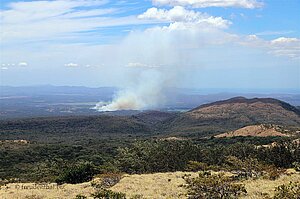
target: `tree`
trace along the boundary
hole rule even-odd
[[[90,181],[97,172],[93,164],[86,162],[88,163],[79,163],[81,164],[71,166],[63,171],[58,177],[55,181],[59,184],[65,183],[69,183],[73,184],[85,182]]]

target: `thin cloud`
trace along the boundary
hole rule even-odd
[[[12,63],[3,63],[0,65],[6,69],[11,68],[23,67],[27,67],[28,65],[28,63],[26,62],[19,62],[18,64]]]
[[[162,66],[157,65],[153,65],[145,64],[137,62],[131,62],[127,64],[126,67],[131,68],[158,68]]]
[[[98,68],[103,66],[103,64],[80,64],[71,62],[63,65],[66,67],[73,68],[81,67],[82,68]]]
[[[20,62],[19,64],[18,62],[18,66],[20,66],[24,67],[28,66],[28,63],[24,62]]]
[[[5,42],[32,41],[43,42],[49,40],[55,40],[69,38],[75,40],[81,40],[85,33],[89,31],[93,31],[100,28],[131,25],[152,23],[144,20],[139,20],[133,15],[118,16],[119,8],[105,8],[107,1],[91,0],[79,0],[57,1],[31,1],[10,3],[6,5],[7,9],[0,11],[1,25],[1,34],[0,38],[1,42]],[[76,38],[74,35],[76,32]]]
[[[71,63],[73,62],[69,63],[68,63],[63,66],[70,67],[78,67],[80,65],[76,63]]]
[[[259,8],[263,6],[263,3],[255,0],[152,0],[153,3],[157,5],[166,5],[175,6],[179,5],[180,6],[191,6],[195,8],[215,7],[237,7],[250,9]]]

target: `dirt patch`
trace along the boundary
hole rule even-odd
[[[279,126],[273,125],[250,125],[252,126],[247,126],[237,130],[225,133],[215,136],[216,137],[227,137],[246,136],[265,137],[272,136],[276,136],[287,137],[290,135],[283,133],[282,134],[282,130]]]

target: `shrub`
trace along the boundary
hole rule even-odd
[[[143,195],[142,194],[138,194],[133,196],[129,199],[143,199]]]
[[[75,199],[87,199],[87,197],[83,195],[79,194],[77,195],[76,195]]]
[[[285,170],[280,168],[276,168],[275,166],[270,165],[265,167],[265,171],[267,172],[265,176],[267,179],[274,180],[278,179],[284,172]]]
[[[250,158],[244,159],[246,160],[241,160],[234,156],[228,156],[225,162],[225,168],[226,168],[231,171],[235,171],[237,173],[239,178],[243,178],[256,177],[261,176],[263,173],[264,165],[260,163],[257,159]]]
[[[207,170],[208,166],[206,163],[199,162],[195,161],[189,161],[187,164],[187,169],[185,170],[190,171],[194,171],[192,172],[198,171],[202,171]]]
[[[104,189],[100,189],[102,190],[99,190],[93,194],[92,195],[93,198],[96,199],[126,199],[126,195],[124,193],[118,192],[114,192],[110,190]]]
[[[26,198],[24,199],[42,199],[43,197],[42,196],[34,195],[28,195],[24,197]]]
[[[64,170],[63,171],[58,177],[55,181],[59,184],[65,183],[69,183],[73,184],[86,182],[91,180],[96,173],[96,170],[94,166],[90,163],[82,163],[78,165],[75,165]]]
[[[100,181],[95,182],[95,181],[90,184],[96,189],[110,188],[111,187],[118,183],[121,179],[121,174],[109,173],[107,174],[102,174],[95,176],[101,179],[100,180]]]
[[[293,163],[293,167],[294,167],[296,171],[300,171],[300,162],[295,162]]]
[[[100,177],[101,179],[101,186],[104,188],[108,188],[113,186],[118,183],[121,179],[121,174],[107,173],[109,174],[102,174],[97,177]]]
[[[225,176],[225,175],[221,173],[214,175],[208,172],[200,172],[198,177],[194,178],[191,178],[187,176],[185,178],[186,183],[188,183],[184,186],[187,188],[188,192],[188,198],[193,199],[199,198],[206,199],[219,199],[236,198],[241,195],[247,193],[244,185],[236,183],[231,177]]]
[[[276,188],[275,191],[274,199],[299,199],[300,197],[300,183],[298,182],[290,182],[290,183],[286,185],[286,184],[281,185]]]

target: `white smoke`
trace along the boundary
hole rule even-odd
[[[93,108],[99,111],[134,110],[154,109],[163,107],[166,102],[165,89],[171,87],[175,87],[180,84],[185,75],[186,70],[189,66],[198,65],[201,60],[199,57],[199,49],[202,49],[211,44],[217,45],[221,45],[232,39],[231,35],[224,33],[223,28],[213,22],[219,23],[219,20],[213,20],[212,24],[207,22],[207,20],[197,20],[181,19],[187,16],[180,11],[187,12],[187,10],[175,9],[181,17],[176,20],[172,18],[171,23],[166,26],[159,26],[150,28],[143,31],[131,31],[127,37],[111,52],[115,56],[110,58],[109,62],[116,62],[115,66],[121,67],[114,70],[111,74],[123,74],[120,78],[129,77],[124,81],[125,83],[132,82],[126,88],[116,93],[111,102],[100,102]],[[191,15],[197,15],[198,18],[205,17],[209,19],[215,19],[208,16],[192,12]],[[145,15],[140,15],[140,18],[150,18]],[[169,12],[164,11],[164,15],[169,15]],[[227,24],[227,20],[220,20],[223,22]],[[125,73],[129,71],[129,74]]]
[[[133,82],[133,85],[120,91],[116,94],[111,102],[107,103],[103,102],[100,102],[93,108],[99,111],[106,111],[127,110],[143,110],[148,109],[155,108],[162,105],[165,101],[165,97],[163,94],[164,86],[166,82],[166,79],[164,79],[162,74],[160,71],[153,69],[148,69],[141,72],[135,82]]]

